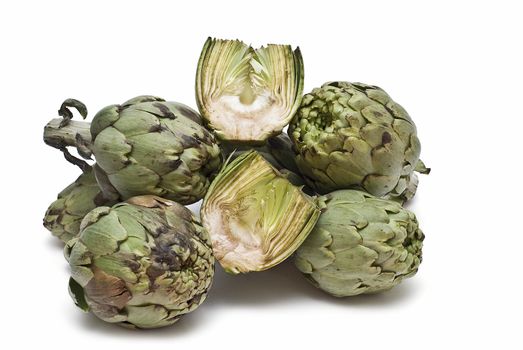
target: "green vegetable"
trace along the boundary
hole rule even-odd
[[[320,210],[316,200],[306,195],[259,154],[255,151],[250,151],[233,160],[223,168],[212,183],[201,207],[201,216],[203,225],[210,233],[214,255],[226,271],[235,273],[266,270],[276,265],[291,255],[305,239],[318,219]]]
[[[98,206],[115,204],[104,197],[96,181],[95,177],[90,167],[71,184],[58,194],[58,198],[50,205],[45,214],[43,222],[44,226],[55,236],[65,242],[78,235],[80,227],[80,222],[87,213]]]
[[[229,158],[234,159],[252,150],[256,150],[261,155],[273,166],[277,169],[295,185],[300,186],[306,186],[305,180],[301,176],[295,162],[295,153],[292,149],[292,143],[287,134],[283,134],[269,138],[265,144],[254,146],[246,144],[230,142],[222,142],[220,146],[223,154],[224,159]],[[312,189],[306,188],[306,193],[313,193]]]
[[[196,309],[205,299],[211,284],[214,272],[214,262],[208,234],[193,214],[180,204],[154,196],[139,196],[111,207],[99,207],[90,212],[82,222],[80,236],[66,243],[65,254],[71,268],[70,292],[77,305],[85,311],[90,311],[104,321],[134,328],[155,328],[173,324],[183,315]]]
[[[292,142],[287,134],[283,133],[277,136],[269,138],[267,143],[267,147],[271,155],[281,164],[283,168],[287,169],[293,173],[300,174],[299,170],[296,163],[296,153],[294,150]]]
[[[414,123],[405,110],[378,87],[358,83],[330,82],[304,96],[301,106],[289,127],[289,133],[297,152],[296,162],[307,183],[317,191],[323,194],[339,189],[352,188],[359,188],[377,196],[400,197],[400,200],[411,197],[414,193],[404,193],[408,190],[412,191],[416,186],[409,185],[412,175],[415,170],[425,173],[430,171],[419,162],[420,146]]]
[[[121,105],[108,106],[97,113],[91,124],[92,150],[97,162],[97,178],[105,193],[116,192],[123,199],[138,195],[153,194],[185,204],[193,203],[203,198],[210,183],[211,178],[221,165],[221,157],[219,148],[212,134],[200,125],[197,113],[182,105],[149,96],[140,96]]]
[[[271,136],[279,134],[289,122],[299,106],[302,97],[304,76],[302,58],[299,48],[293,51],[290,45],[270,45],[255,49],[238,40],[222,40],[209,38],[204,45],[198,65],[196,80],[196,96],[199,109],[208,126],[215,131],[217,137],[223,140],[235,140],[253,143],[262,142]]]
[[[403,208],[398,202],[377,198],[362,191],[350,190],[339,190],[326,195],[326,208],[309,236],[296,252],[295,264],[315,286],[337,297],[351,296],[366,293],[375,293],[385,291],[397,285],[404,279],[415,275],[422,260],[422,244],[424,236],[413,213]]]
[[[106,197],[116,200],[126,199],[138,195],[156,195],[185,204],[191,204],[203,198],[213,177],[220,167],[222,160],[219,147],[213,135],[201,125],[201,118],[197,112],[182,104],[175,102],[167,102],[157,97],[149,96],[139,96],[119,105],[112,105],[104,108],[96,114],[91,124],[71,121],[72,113],[64,106],[61,115],[69,116],[62,119],[54,119],[44,128],[44,141],[49,145],[62,151],[68,161],[80,166],[85,162],[69,154],[67,147],[75,147],[83,158],[89,159],[92,152],[97,162],[94,168],[97,181]],[[86,112],[84,105],[75,99],[75,104],[69,104]]]

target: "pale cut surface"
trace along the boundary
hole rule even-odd
[[[225,266],[235,266],[236,269],[243,272],[257,270],[259,266],[263,265],[266,259],[263,252],[262,239],[257,232],[249,232],[244,228],[234,219],[228,220],[229,213],[223,211],[216,208],[207,214],[207,221],[210,227],[219,228],[224,234],[214,236],[212,240],[213,250],[216,258]]]
[[[201,208],[202,223],[210,233],[214,255],[225,270],[234,273],[265,270],[280,263],[292,254],[309,234],[319,217],[320,212],[315,202],[303,193],[274,168],[257,152],[252,151],[237,158],[223,169],[212,184]]]
[[[207,101],[210,114],[214,116],[212,120],[213,127],[217,129],[222,130],[223,134],[228,135],[227,139],[238,140],[256,140],[265,135],[272,134],[275,125],[281,124],[283,118],[289,113],[288,106],[284,105],[277,105],[273,96],[267,91],[263,91],[263,93],[255,97],[251,104],[242,103],[241,96],[235,95],[223,95],[214,100]]]
[[[303,62],[299,49],[293,51],[289,45],[278,45],[270,44],[265,47],[255,49],[237,40],[218,40],[209,38],[205,44],[199,62],[196,80],[196,92],[199,109],[209,125],[221,139],[245,141],[262,141],[279,132],[287,125],[299,106],[303,89]]]

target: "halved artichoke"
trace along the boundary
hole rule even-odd
[[[303,61],[299,48],[293,51],[290,45],[278,45],[272,44],[256,49],[238,40],[224,40],[208,38],[203,47],[198,65],[196,79],[196,94],[198,107],[205,121],[220,139],[253,142],[261,142],[273,135],[279,134],[290,121],[300,104],[302,97],[304,76]]]
[[[235,273],[266,270],[280,263],[292,254],[302,243],[313,228],[320,215],[320,205],[318,200],[303,193],[299,187],[295,186],[263,157],[257,151],[250,151],[234,159],[222,169],[210,186],[201,208],[201,217],[203,226],[209,232],[215,257],[227,272]]]

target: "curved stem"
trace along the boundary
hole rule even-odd
[[[79,167],[84,172],[92,167],[85,161],[72,155],[66,147],[75,147],[80,155],[85,159],[91,159],[92,153],[90,149],[91,140],[90,127],[90,123],[73,121],[72,122],[73,114],[69,108],[75,108],[84,120],[88,113],[85,104],[75,99],[65,99],[57,113],[63,118],[52,119],[44,128],[44,133],[43,137],[46,144],[52,147],[59,149],[63,154],[67,161]]]
[[[64,101],[58,111],[59,116],[64,117],[61,123],[61,127],[66,126],[73,117],[73,113],[71,112],[70,108],[75,108],[79,112],[84,120],[87,116],[88,112],[85,104],[78,100],[69,98]]]
[[[43,137],[46,144],[57,149],[61,149],[64,147],[78,147],[79,139],[88,144],[91,142],[90,123],[70,120],[66,125],[62,126],[61,125],[64,119],[60,118],[54,118],[44,128],[44,133]]]

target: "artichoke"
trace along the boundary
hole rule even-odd
[[[191,204],[203,198],[210,183],[211,178],[221,165],[221,154],[213,135],[200,125],[197,113],[180,104],[149,96],[140,96],[122,104],[109,106],[98,112],[91,123],[92,151],[97,161],[96,176],[105,193],[113,193],[124,199],[138,195],[149,194],[156,195],[185,204]]]
[[[267,146],[269,152],[277,161],[284,168],[294,173],[301,174],[297,166],[296,161],[295,153],[292,142],[287,134],[283,133],[279,135],[268,139]]]
[[[305,186],[306,184],[304,180],[300,175],[295,160],[295,154],[292,148],[292,144],[287,134],[282,134],[269,138],[266,143],[258,146],[254,146],[246,144],[242,144],[225,142],[221,143],[221,148],[224,159],[227,158],[234,159],[254,149],[268,161],[273,166],[289,179],[294,185]],[[314,193],[308,187],[306,193]]]
[[[241,155],[224,166],[211,185],[201,207],[201,217],[203,225],[209,232],[215,257],[227,272],[234,273],[265,270],[280,263],[292,254],[309,234],[318,219],[320,212],[319,203],[314,199],[304,194],[299,187],[295,186],[256,151],[251,151]]]
[[[339,190],[326,195],[326,207],[317,224],[305,241],[296,252],[295,264],[315,286],[337,297],[351,296],[366,293],[375,293],[388,290],[398,284],[404,279],[415,275],[422,260],[422,244],[424,236],[413,213],[403,208],[397,202],[375,197],[364,192],[355,190]]]
[[[302,58],[299,48],[293,51],[290,45],[270,45],[255,49],[238,40],[221,40],[208,38],[203,47],[198,65],[196,79],[196,93],[198,108],[209,127],[214,130],[218,138],[225,140],[233,140],[252,143],[258,143],[280,133],[289,122],[299,106],[302,97],[304,76]]]
[[[86,214],[96,207],[115,204],[104,197],[97,183],[92,169],[90,167],[71,184],[58,194],[58,198],[49,206],[45,214],[43,222],[44,226],[55,236],[65,242],[78,235],[81,221]]]
[[[104,321],[134,328],[155,328],[173,324],[183,315],[196,309],[205,299],[211,284],[214,272],[214,262],[208,234],[196,218],[188,209],[177,203],[154,196],[138,196],[112,207],[99,207],[90,212],[82,221],[80,236],[68,242],[65,249],[65,254],[71,267],[70,292],[76,304],[85,311],[90,311]]]
[[[330,82],[305,95],[298,111],[291,123],[288,131],[297,152],[296,161],[297,165],[308,184],[318,192],[324,194],[338,189],[358,188],[380,197],[398,197],[406,199],[414,194],[404,192],[415,189],[413,175],[414,170],[426,173],[430,170],[419,163],[420,145],[416,132],[416,126],[405,110],[378,87],[358,83]]]
[[[93,167],[97,181],[106,197],[116,200],[124,200],[137,195],[156,195],[185,204],[190,204],[202,199],[213,177],[220,167],[222,159],[218,145],[213,135],[201,125],[202,120],[197,112],[182,104],[175,102],[167,102],[157,97],[149,96],[139,96],[119,105],[111,105],[98,112],[91,123],[71,121],[72,113],[66,108],[71,107],[77,108],[85,119],[87,112],[85,105],[79,101],[70,99],[66,100],[58,112],[64,119],[53,119],[44,128],[44,141],[49,145],[61,150],[68,161],[81,167],[85,166],[85,162],[73,156],[68,152],[67,147],[75,147],[83,158],[89,159],[93,153],[98,163]]]

